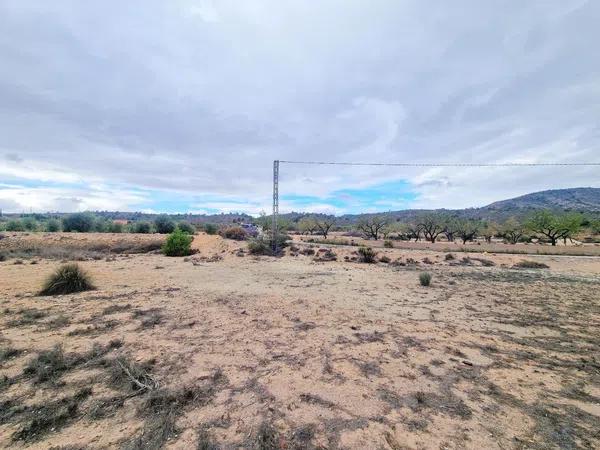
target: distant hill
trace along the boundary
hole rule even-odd
[[[577,211],[600,211],[600,188],[574,188],[570,189],[560,189],[543,191],[524,195],[516,198],[495,202],[483,208],[489,210],[510,210],[527,209],[527,210],[544,208]]]
[[[535,210],[540,209],[549,209],[557,211],[573,211],[600,216],[600,188],[572,188],[570,189],[562,189],[542,191],[525,195],[511,199],[499,201],[483,207],[451,210],[447,209],[429,210],[403,210],[378,213],[388,215],[399,221],[410,221],[425,213],[434,212],[444,212],[461,217],[483,220],[503,221],[512,216],[519,218],[525,217]],[[376,214],[347,214],[338,218],[338,225],[354,223],[364,217]],[[296,220],[309,214],[299,213],[281,215],[291,220]]]

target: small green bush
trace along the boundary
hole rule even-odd
[[[194,226],[190,223],[186,221],[183,221],[178,223],[177,227],[182,231],[186,233],[191,235],[195,234],[196,230]]]
[[[376,261],[376,257],[377,253],[370,247],[365,247],[363,246],[358,248],[359,261],[365,263],[375,263]]]
[[[148,234],[151,233],[152,229],[151,225],[149,222],[141,221],[137,221],[139,222],[135,222],[132,226],[132,229],[134,233]]]
[[[45,228],[47,232],[57,232],[61,231],[61,223],[59,220],[55,219],[49,219],[46,223]]]
[[[248,250],[250,254],[257,255],[272,255],[273,253],[270,241],[266,240],[262,238],[258,238],[249,240],[248,245]]]
[[[162,248],[163,253],[167,256],[186,256],[191,254],[191,244],[193,240],[193,237],[177,228],[169,235],[165,243]]]
[[[39,295],[60,295],[96,289],[95,288],[88,274],[84,271],[75,263],[60,266],[45,282]]]
[[[384,247],[387,248],[393,248],[394,246],[393,242],[390,240],[385,240],[384,243]]]
[[[427,272],[423,272],[419,274],[419,281],[421,285],[426,287],[430,285],[432,277],[433,276],[429,273]]]
[[[21,220],[12,219],[14,220],[9,220],[6,224],[6,231],[25,231],[25,229],[24,225]]]
[[[218,229],[217,225],[210,223],[206,223],[208,224],[204,224],[203,227],[204,232],[208,234],[209,235],[215,235],[218,233]]]
[[[109,228],[111,223],[105,219],[99,218],[98,219],[94,221],[94,224],[92,229],[94,232],[105,233],[109,231]]]
[[[221,230],[219,234],[223,237],[227,239],[240,240],[246,240],[248,236],[247,232],[242,228],[238,226],[231,226]]]
[[[171,233],[175,230],[176,226],[175,222],[169,218],[165,213],[164,215],[160,215],[155,219],[154,223],[157,233],[163,234],[167,234]]]
[[[93,215],[89,213],[75,213],[63,218],[63,230],[67,232],[73,232],[71,231],[82,232],[88,232],[92,230],[94,226],[95,219]]]
[[[26,231],[37,231],[38,227],[38,222],[32,217],[26,217],[22,219],[23,227],[24,227]]]

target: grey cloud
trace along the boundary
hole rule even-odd
[[[0,4],[0,57],[4,64],[0,77],[0,131],[2,152],[32,161],[54,164],[81,177],[148,188],[211,194],[255,194],[257,198],[268,198],[272,159],[484,162],[510,160],[594,160],[597,156],[600,103],[600,62],[591,43],[599,41],[600,3],[591,1],[512,1],[489,3],[474,0],[421,2],[362,1],[284,2],[263,0],[204,2],[147,0],[94,2],[25,0]],[[406,175],[425,198],[455,206],[466,197],[460,193],[481,192],[480,202],[540,188],[598,184],[597,177],[590,171],[562,173],[536,172],[515,180],[510,172],[498,171],[492,184],[489,177],[468,171],[443,170],[436,173],[437,179],[419,181],[416,171],[373,170],[333,171],[329,168],[291,168],[281,176],[285,187],[297,193],[324,193],[366,181],[376,182]],[[440,186],[451,186],[452,196],[446,196]]]

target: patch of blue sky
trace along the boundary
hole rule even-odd
[[[397,180],[358,188],[340,189],[332,192],[328,195],[323,197],[316,196],[289,194],[283,194],[280,199],[300,209],[307,207],[314,204],[324,204],[329,205],[336,209],[351,213],[370,211],[384,211],[392,209],[397,209],[408,208],[411,202],[417,199],[417,193],[412,190],[410,183],[404,180]]]

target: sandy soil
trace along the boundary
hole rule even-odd
[[[417,449],[600,448],[600,260],[596,258],[529,256],[550,268],[538,270],[511,269],[524,256],[487,254],[470,255],[496,264],[485,268],[479,260],[446,259],[443,253],[424,250],[381,249],[379,253],[403,264],[364,264],[343,260],[354,258],[354,248],[334,248],[338,262],[314,262],[312,256],[257,257],[236,255],[245,244],[200,234],[193,243],[200,253],[189,258],[168,258],[158,254],[120,255],[78,263],[92,275],[98,290],[50,298],[35,296],[43,281],[61,262],[45,259],[0,262],[0,348],[18,350],[0,361],[0,447],[31,448],[151,448],[164,434],[166,448],[209,448],[210,440],[224,448],[280,448]],[[67,362],[50,380],[42,380],[25,367],[56,344],[62,345]],[[145,368],[147,389],[115,383],[116,361],[132,361]],[[430,287],[419,286],[418,274],[425,269],[434,276]],[[99,236],[91,234],[76,237],[93,242]],[[170,419],[174,425],[166,433],[161,425]],[[65,408],[64,404],[75,399],[76,406]],[[41,417],[51,416],[46,429]],[[180,395],[183,386],[194,394]],[[60,408],[42,408],[59,403]]]

